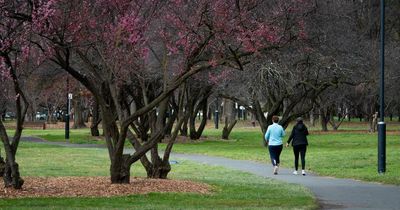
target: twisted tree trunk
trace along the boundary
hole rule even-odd
[[[190,139],[195,140],[199,139],[201,136],[204,130],[206,123],[207,123],[208,99],[211,94],[211,87],[209,86],[205,86],[200,89],[197,94],[193,94],[190,98],[188,97],[189,110],[190,114],[189,121],[190,135]],[[196,118],[199,113],[200,109],[202,112],[201,121],[199,126],[196,130]]]
[[[324,131],[328,131],[328,125],[329,119],[328,110],[325,110],[321,108],[320,110],[320,114],[319,117],[320,115],[321,130]]]
[[[191,113],[190,122],[190,139],[195,140],[199,139],[201,136],[204,130],[207,120],[207,98],[204,99],[199,103],[198,108],[195,109],[195,111]],[[199,108],[203,109],[202,110],[203,116],[202,114],[202,119],[199,126],[197,130],[195,124],[196,118]]]
[[[0,156],[0,177],[3,177],[6,165],[5,161],[4,161],[3,157]]]
[[[100,135],[98,127],[99,123],[100,125],[101,119],[99,115],[99,109],[98,102],[96,101],[94,101],[92,115],[92,121],[90,127],[92,137],[93,136],[98,136]]]
[[[74,115],[74,122],[73,129],[85,128],[86,127],[85,123],[84,112],[84,108],[82,104],[82,97],[80,94],[76,94],[74,101],[73,99]]]
[[[158,152],[158,142],[163,138],[164,134],[164,126],[163,126],[167,108],[168,106],[168,99],[165,99],[160,105],[158,115],[152,112],[152,117],[149,117],[152,128],[151,136],[149,142],[157,142],[151,148],[151,157],[150,161],[146,155],[141,156],[140,160],[146,171],[148,178],[158,178],[163,179],[167,178],[167,176],[171,169],[168,159],[161,159]],[[128,138],[131,142],[135,149],[135,150],[139,149],[140,143],[133,134],[129,132]],[[174,134],[176,134],[180,126],[176,125]]]
[[[225,124],[222,133],[222,139],[228,140],[229,138],[229,136],[233,128],[237,122],[237,121],[235,118],[236,115],[235,114],[234,104],[231,100],[227,99],[225,99],[224,106]]]
[[[16,94],[15,106],[16,108],[16,128],[12,142],[9,138],[5,127],[2,121],[0,119],[0,137],[3,143],[6,155],[5,167],[3,177],[4,183],[6,187],[12,187],[15,189],[21,189],[24,181],[20,176],[18,163],[16,161],[16,154],[18,147],[23,128],[23,122],[24,124],[26,114],[29,107],[29,104],[20,86],[20,81],[17,75],[16,70],[12,64],[10,57],[6,54],[0,55],[5,59],[5,63],[9,68],[9,72],[11,76],[13,83],[14,91]]]

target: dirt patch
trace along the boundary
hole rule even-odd
[[[152,192],[176,192],[193,193],[206,194],[210,193],[211,187],[207,184],[181,180],[169,180],[137,178],[131,178],[130,184],[111,184],[109,177],[24,177],[25,183],[22,190],[15,190],[11,188],[5,188],[3,183],[0,184],[0,198],[12,198],[35,197],[104,197],[119,196],[137,194],[146,194]]]

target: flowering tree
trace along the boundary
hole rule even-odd
[[[39,80],[34,88],[40,91],[37,99],[36,100],[38,104],[43,107],[47,110],[47,123],[55,123],[60,117],[62,111],[65,106],[67,93],[66,89],[65,74],[61,74],[57,72],[50,72],[54,69],[47,67],[49,68],[43,71],[49,71],[47,72],[42,72],[42,75],[37,79]]]
[[[42,1],[38,0],[33,5],[32,22],[31,26],[37,34],[32,41],[43,56],[57,64],[87,88],[93,95],[101,111],[104,132],[111,162],[110,170],[112,183],[122,183],[129,182],[130,166],[139,159],[146,159],[145,153],[152,148],[152,160],[146,169],[151,176],[163,178],[168,172],[168,156],[160,159],[157,152],[157,143],[163,135],[165,115],[168,99],[175,90],[191,76],[201,71],[222,68],[242,69],[249,56],[265,53],[303,35],[302,23],[292,25],[293,17],[284,12],[298,13],[306,1],[296,0],[284,2],[276,1],[269,2],[254,0],[237,1],[231,0],[163,1],[159,0],[141,1],[116,0],[112,1],[99,0],[95,1],[60,0]],[[131,132],[138,130],[138,122],[145,122],[152,117],[154,118],[150,138],[145,141],[138,140]],[[123,155],[123,150],[128,134],[135,149],[135,154]],[[158,109],[158,116],[153,109]]]
[[[285,29],[278,30],[280,25],[288,22],[268,22],[269,19],[257,12],[266,10],[257,11],[250,8],[263,5],[256,1],[248,2],[245,6],[227,1],[210,2],[204,1],[188,2],[178,1],[167,11],[171,11],[167,16],[168,24],[173,26],[164,30],[162,36],[171,55],[177,55],[178,59],[173,63],[183,63],[179,66],[192,65],[201,65],[206,62],[211,65],[209,69],[214,70],[218,67],[243,69],[244,62],[242,58],[255,54],[264,53],[273,48],[277,48],[293,39],[291,36],[297,33],[302,34],[301,27],[297,30],[292,31],[288,29],[289,33],[283,33]],[[198,132],[194,130],[193,120],[191,120],[191,137],[198,138]],[[238,15],[237,12],[242,9],[250,13],[244,12]],[[275,26],[276,30],[268,30],[271,26]],[[209,79],[216,80],[213,73]],[[193,15],[192,11],[198,11],[198,15]],[[195,94],[191,93],[188,97],[189,100]],[[165,156],[161,162],[165,164]],[[226,27],[227,23],[233,24]],[[199,48],[202,52],[196,52]],[[190,114],[197,113],[197,110]],[[278,11],[277,16],[281,15]],[[259,23],[257,17],[261,20]],[[168,151],[163,154],[169,154]],[[277,4],[278,7],[283,5]]]
[[[16,109],[16,129],[13,137],[10,139],[1,118],[0,121],[0,137],[3,143],[6,155],[4,174],[2,174],[4,181],[6,187],[12,187],[19,189],[23,186],[24,180],[20,176],[18,163],[16,161],[16,154],[23,127],[24,119],[29,105],[24,93],[21,80],[26,76],[26,70],[30,70],[33,66],[31,64],[28,56],[30,52],[29,44],[30,34],[29,25],[25,22],[29,20],[30,5],[26,2],[8,2],[0,1],[0,19],[2,20],[0,26],[0,83],[3,85],[2,90],[10,91],[14,96],[10,98],[14,101]]]

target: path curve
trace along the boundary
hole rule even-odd
[[[348,179],[343,179],[327,177],[322,177],[311,174],[307,174],[307,176],[297,175],[292,175],[292,170],[286,169],[280,169],[278,175],[273,175],[270,164],[254,162],[255,161],[236,160],[220,157],[214,157],[202,155],[176,154],[172,154],[171,158],[180,158],[216,166],[223,166],[229,168],[247,172],[258,175],[263,177],[275,179],[290,183],[300,184],[310,189],[314,194],[318,200],[322,209],[374,209],[400,209],[400,188],[399,186],[370,183]]]
[[[314,194],[318,200],[322,209],[347,209],[351,210],[372,209],[400,209],[400,188],[399,186],[370,183],[348,179],[343,179],[317,176],[313,174],[307,174],[307,176],[296,175],[292,175],[290,169],[280,169],[279,175],[272,175],[272,168],[269,164],[243,160],[235,160],[227,158],[202,155],[184,154],[172,154],[170,159],[184,159],[210,165],[218,166],[222,166],[233,169],[248,172],[262,177],[275,179],[290,183],[294,183],[302,185],[310,189]],[[49,142],[33,137],[23,137],[22,140],[70,147],[93,148],[105,148],[105,145],[81,144],[73,144],[58,142]],[[126,153],[132,152],[132,150],[125,150]]]

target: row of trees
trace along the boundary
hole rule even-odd
[[[129,183],[131,164],[140,160],[150,178],[166,178],[170,170],[169,156],[178,133],[188,135],[193,139],[200,138],[208,116],[211,98],[225,98],[224,108],[227,113],[234,113],[234,101],[254,114],[263,133],[271,122],[271,116],[277,114],[282,116],[281,124],[285,126],[294,118],[311,113],[321,113],[328,117],[333,107],[341,107],[349,113],[362,110],[359,106],[364,105],[373,111],[376,111],[376,96],[373,73],[378,68],[374,50],[377,45],[377,35],[373,36],[377,21],[373,15],[379,7],[363,1],[327,1],[323,3],[309,0],[271,1],[247,0],[243,1],[225,0],[168,1],[162,0],[139,1],[117,0],[110,1],[96,0],[43,0],[1,1],[1,26],[0,30],[1,76],[4,99],[12,103],[17,115],[17,127],[14,137],[10,138],[0,120],[0,134],[6,154],[4,179],[7,187],[21,188],[23,184],[15,157],[24,122],[30,106],[33,111],[39,104],[46,104],[50,117],[54,109],[62,109],[62,101],[66,100],[65,78],[71,78],[71,86],[79,93],[89,92],[76,101],[90,107],[93,116],[92,133],[98,135],[97,126],[101,121],[110,159],[110,174],[112,183]],[[394,19],[387,24],[392,26],[390,55],[395,59],[398,48],[398,20]],[[228,138],[230,132],[236,123],[235,114],[225,116],[223,138]],[[122,154],[127,139],[135,150],[133,154]],[[163,155],[159,154],[158,143],[163,139],[168,143]],[[389,9],[391,14],[398,12],[399,4],[393,1],[394,7]],[[195,124],[198,111],[202,112],[201,123]],[[387,65],[395,65],[396,60]]]
[[[378,110],[379,52],[379,1],[326,1],[322,2],[315,2],[314,9],[309,12],[305,18],[307,35],[307,39],[302,42],[295,42],[264,58],[263,62],[253,63],[255,67],[238,75],[237,80],[230,81],[223,91],[232,98],[254,108],[256,112],[261,125],[268,125],[269,119],[264,119],[262,113],[268,111],[270,117],[276,114],[282,115],[281,124],[286,126],[288,122],[298,116],[310,115],[311,120],[318,114],[321,119],[322,130],[327,130],[330,123],[335,130],[341,124],[332,116],[338,116],[342,121],[344,116],[363,118],[372,122],[375,114]],[[395,115],[399,116],[399,98],[396,93],[399,87],[396,81],[399,75],[395,68],[399,62],[399,45],[400,25],[398,21],[400,4],[396,1],[388,1],[386,12],[386,35],[386,87],[387,91],[385,111],[391,116]]]

